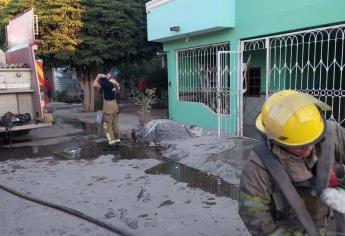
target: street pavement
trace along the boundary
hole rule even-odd
[[[72,208],[125,230],[135,235],[248,235],[246,230],[237,213],[237,202],[238,192],[237,185],[218,177],[223,174],[230,180],[237,178],[242,164],[240,155],[247,153],[247,145],[243,148],[239,143],[220,141],[209,142],[210,137],[180,141],[166,142],[163,149],[145,147],[126,139],[117,149],[104,151],[105,140],[99,136],[99,130],[89,123],[82,122],[61,116],[53,127],[35,130],[28,135],[14,140],[13,146],[3,145],[0,149],[0,183],[28,195]],[[0,235],[117,235],[104,229],[70,215],[22,199],[0,190]],[[196,150],[209,149],[199,159],[209,164],[205,165],[200,162],[197,168],[191,168],[198,160],[193,160],[186,164],[182,163],[194,156]],[[228,166],[238,171],[226,176],[226,169],[219,165]],[[237,158],[233,159],[226,151],[229,147]],[[84,118],[91,121],[95,117],[84,114]],[[213,167],[211,171],[199,171],[199,169]],[[191,143],[190,154],[186,143]],[[217,170],[220,175],[213,175]]]

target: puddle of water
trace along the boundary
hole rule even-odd
[[[0,161],[13,160],[17,160],[31,158],[53,157],[54,161],[75,159],[92,160],[97,158],[102,155],[112,154],[115,156],[112,160],[117,161],[123,159],[139,159],[160,158],[161,156],[158,151],[150,149],[146,149],[142,146],[130,141],[124,141],[119,145],[110,150],[104,149],[107,145],[106,142],[96,142],[93,140],[87,140],[77,136],[66,142],[57,144],[42,146],[30,146],[6,148],[7,147],[0,147]]]
[[[12,159],[17,159],[36,158],[52,156],[54,160],[79,159],[92,160],[97,158],[101,155],[114,154],[115,158],[112,160],[117,161],[121,159],[135,159],[162,158],[159,152],[155,150],[145,148],[141,145],[132,141],[124,140],[117,146],[110,150],[106,148],[107,145],[105,141],[99,142],[99,138],[103,137],[102,129],[94,124],[71,120],[59,117],[56,121],[56,123],[63,124],[71,124],[74,128],[84,130],[82,132],[69,135],[69,141],[56,144],[38,146],[34,147],[30,146],[14,147],[11,148],[7,147],[0,147],[0,162]],[[30,139],[24,139],[20,140],[14,140],[13,143],[21,143],[35,141]]]
[[[238,199],[239,193],[238,186],[232,185],[226,182],[220,178],[216,176],[207,174],[200,171],[177,163],[171,162],[165,162],[149,169],[144,172],[147,174],[158,175],[163,174],[172,176],[175,179],[180,182],[187,183],[187,187],[199,188],[207,192],[215,194],[218,196],[224,196],[236,200]]]
[[[96,136],[101,137],[103,137],[103,132],[102,128],[97,126],[94,124],[82,122],[74,120],[65,119],[65,118],[58,117],[55,122],[55,125],[60,124],[67,124],[72,125],[72,127],[76,129],[83,130],[84,135],[87,134]],[[48,137],[34,138],[30,136],[29,137],[26,135],[22,135],[14,133],[12,137],[11,143],[14,144],[18,144],[30,142],[40,140],[58,138],[56,137]],[[5,135],[7,134],[0,134],[0,147],[6,145],[10,145],[10,141],[8,136]],[[72,137],[76,135],[76,133],[71,133],[73,134],[69,134],[62,136],[65,137]]]

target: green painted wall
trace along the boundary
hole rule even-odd
[[[343,0],[275,0],[236,0],[235,28],[193,37],[189,37],[188,40],[182,39],[164,43],[164,50],[168,52],[168,75],[171,86],[169,89],[169,97],[170,117],[174,120],[185,123],[215,128],[217,127],[217,116],[204,106],[199,104],[181,102],[177,102],[176,73],[176,51],[183,48],[198,47],[196,46],[225,42],[230,42],[231,50],[238,51],[238,43],[240,39],[252,38],[300,30],[345,22],[345,1]],[[265,64],[266,56],[264,51],[259,51],[254,53],[252,63],[262,67],[262,77],[265,78]],[[262,92],[266,89],[265,80],[262,80]],[[236,121],[232,122],[233,131],[236,127]],[[236,104],[236,100],[232,98],[232,104]],[[235,117],[237,110],[232,110]],[[235,81],[232,86],[236,87]],[[244,59],[248,56],[245,54]],[[236,108],[236,106],[231,107]]]
[[[213,112],[203,104],[199,104],[187,102],[178,102],[177,99],[176,62],[176,52],[178,49],[194,47],[201,45],[213,44],[215,42],[225,42],[230,40],[227,37],[227,32],[223,31],[224,32],[217,32],[208,34],[207,37],[192,37],[188,39],[187,43],[185,39],[173,41],[167,44],[164,44],[164,49],[167,53],[168,61],[168,78],[170,86],[169,87],[169,117],[175,121],[182,122],[188,124],[196,124],[205,127],[216,128],[216,121],[217,117],[215,113]]]
[[[235,21],[235,0],[202,0],[202,4],[200,4],[200,0],[192,0],[184,1],[178,0],[180,1],[171,1],[156,8],[149,10],[147,14],[147,22],[149,26],[147,32],[148,36],[148,40],[157,41],[161,41],[174,40],[186,37],[187,34],[192,34],[194,35],[217,31],[222,28],[230,28],[234,27]],[[169,31],[171,26],[180,26],[180,30],[176,32]],[[205,16],[209,16],[206,19]]]
[[[229,36],[237,39],[241,38],[256,37],[261,35],[274,34],[281,33],[279,32],[293,31],[297,29],[309,28],[318,26],[345,22],[345,18],[344,14],[345,8],[345,1],[341,0],[284,0],[286,1],[280,0],[236,0],[236,13],[235,29],[232,31],[233,35]]]

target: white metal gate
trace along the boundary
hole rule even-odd
[[[205,105],[217,114],[218,132],[219,137],[229,136],[234,133],[239,136],[243,136],[243,94],[244,90],[243,83],[245,75],[243,65],[243,52],[260,49],[265,51],[266,68],[262,69],[266,72],[266,98],[277,91],[285,89],[292,89],[308,93],[329,104],[333,109],[325,114],[326,118],[345,126],[345,73],[343,73],[345,66],[344,56],[345,50],[345,25],[336,25],[338,26],[327,27],[255,39],[239,41],[239,51],[229,51],[229,43],[205,46],[177,51],[177,65],[178,85],[177,96],[179,101],[193,102]],[[256,113],[260,110],[256,109]]]
[[[343,71],[345,66],[344,61],[344,38],[344,25],[337,27],[331,27],[273,38],[270,40],[269,49],[270,53],[269,84],[267,94],[286,88],[297,90],[308,93],[329,104],[333,109],[329,112],[325,113],[326,118],[332,120],[336,121],[340,124],[345,124],[345,83]]]
[[[238,51],[219,51],[217,54],[217,107],[218,129],[218,137],[224,137],[228,136],[235,131],[236,135],[241,136],[242,134],[242,126],[241,122],[242,112],[242,89],[240,86],[242,83],[242,52]]]
[[[327,119],[335,121],[344,126],[345,124],[345,73],[343,72],[345,67],[344,55],[345,51],[345,25],[337,25],[335,26],[327,27],[262,38],[251,40],[241,41],[241,50],[248,51],[262,49],[266,49],[266,98],[277,91],[285,89],[291,89],[303,92],[308,93],[332,106],[332,110],[325,113]]]
[[[176,54],[177,76],[177,101],[197,103],[204,105],[213,112],[217,113],[217,88],[216,84],[217,80],[217,53],[220,51],[228,51],[230,47],[229,41],[224,43],[216,44],[178,50]]]

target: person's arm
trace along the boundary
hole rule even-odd
[[[121,90],[120,89],[120,85],[116,79],[112,78],[109,80],[113,85],[114,85],[117,91]]]
[[[95,79],[93,83],[93,87],[96,88],[101,88],[101,86],[99,82],[100,78],[100,74],[98,74]]]
[[[239,208],[239,214],[250,233],[254,235],[292,235],[287,231],[289,230],[282,227],[273,219],[272,212],[273,208],[272,191],[272,181],[268,172],[261,166],[257,163],[251,160],[251,156],[256,155],[252,152],[251,152],[247,163],[242,173],[240,185]]]
[[[121,88],[119,83],[116,79],[115,81],[116,81],[115,87],[116,86],[118,94],[120,92],[120,88]]]
[[[341,162],[345,164],[345,128],[343,127],[339,124],[333,121],[327,121],[327,128],[328,132],[326,134],[326,142],[327,140],[329,144],[335,145],[335,152],[334,154],[336,162]],[[325,142],[321,142],[321,148],[325,148],[323,147]]]
[[[338,179],[341,183],[341,187],[345,189],[345,128],[344,128],[340,125],[338,123],[329,121],[327,124],[333,132],[332,133],[334,136],[334,141],[332,138],[331,140],[335,145],[335,164],[334,168],[335,174]]]
[[[338,142],[337,143],[336,150],[338,156],[339,154],[339,159],[341,160],[344,165],[345,163],[345,128],[338,124],[336,124],[337,138]]]

